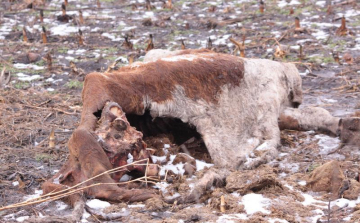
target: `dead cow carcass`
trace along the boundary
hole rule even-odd
[[[205,50],[188,50],[171,52],[158,50],[148,52],[144,63],[136,63],[108,73],[90,73],[86,77],[82,94],[83,106],[80,125],[73,134],[69,142],[70,157],[68,162],[59,173],[43,185],[45,193],[51,191],[63,184],[72,185],[90,178],[115,166],[124,165],[128,152],[137,159],[149,157],[141,138],[141,133],[131,128],[122,111],[129,115],[138,115],[140,122],[143,115],[148,114],[153,118],[158,117],[175,118],[194,126],[203,139],[214,164],[219,167],[234,169],[254,167],[271,159],[277,154],[276,148],[280,141],[279,118],[281,126],[305,130],[310,129],[318,129],[337,134],[339,130],[339,119],[331,116],[328,112],[320,108],[295,109],[302,102],[301,79],[294,64],[289,64],[260,59],[246,59]],[[86,193],[93,196],[110,200],[128,200],[132,201],[146,199],[153,194],[148,191],[123,189],[115,185],[103,185],[88,189]],[[107,174],[93,180],[88,183],[99,182],[110,183],[122,176]],[[98,126],[98,120],[101,116],[100,122],[105,119],[104,129]],[[127,134],[136,134],[132,137],[123,138]]]

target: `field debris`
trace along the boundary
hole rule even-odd
[[[360,218],[359,143],[356,139],[356,132],[360,129],[358,123],[349,121],[344,117],[359,116],[360,75],[360,5],[354,0],[312,1],[285,0],[273,1],[252,1],[248,0],[226,1],[129,0],[123,1],[22,0],[18,1],[1,1],[0,6],[0,124],[1,160],[3,164],[0,168],[0,222],[38,222],[71,220],[81,222],[141,221],[212,222],[355,222]],[[316,131],[306,131],[282,130],[278,156],[270,162],[252,170],[230,171],[223,181],[214,180],[203,195],[195,198],[193,203],[166,203],[163,198],[172,199],[184,197],[194,190],[197,182],[214,166],[201,137],[197,136],[179,143],[171,136],[145,137],[144,141],[147,145],[144,151],[159,168],[160,178],[149,175],[138,179],[135,173],[122,175],[119,184],[128,190],[132,188],[154,191],[156,195],[147,200],[131,203],[102,201],[89,196],[86,201],[75,202],[75,209],[55,197],[42,197],[41,185],[52,176],[63,173],[61,167],[69,160],[68,141],[80,122],[82,107],[81,92],[86,74],[93,72],[111,72],[129,64],[136,67],[150,49],[183,50],[205,48],[225,54],[235,53],[247,58],[261,58],[293,63],[298,67],[303,83],[304,101],[301,107],[314,106],[324,108],[334,116],[344,118],[343,127],[354,129],[340,139],[335,136],[328,136]],[[128,167],[116,170],[125,173],[136,160],[135,155],[121,157]],[[72,195],[77,195],[88,189],[81,185]],[[147,160],[142,160],[139,169],[148,166]],[[28,206],[15,206],[19,203],[28,204],[35,201],[41,201]],[[128,59],[117,63],[119,57]],[[1,209],[14,204],[12,209]],[[117,128],[122,129],[121,123],[116,124]],[[45,203],[42,198],[50,198]]]

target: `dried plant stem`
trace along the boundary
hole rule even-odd
[[[26,201],[14,204],[0,208],[0,211],[18,207],[21,207],[55,200],[68,196],[75,194],[84,190],[95,186],[108,185],[124,185],[133,182],[137,182],[154,183],[157,179],[146,175],[143,177],[125,182],[103,183],[97,183],[82,187],[76,188],[96,178],[105,174],[109,174],[121,171],[123,169],[128,166],[137,165],[146,165],[148,168],[149,159],[142,159],[126,165],[119,167],[117,167],[99,174],[95,176],[73,186],[62,190],[57,192],[51,192],[45,195],[35,198],[30,199]],[[139,162],[143,162],[147,160],[147,164],[142,164]],[[147,167],[146,169],[145,171],[147,171]]]

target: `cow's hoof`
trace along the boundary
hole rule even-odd
[[[341,119],[339,124],[340,126],[340,138],[343,143],[346,143],[356,145],[360,145],[360,118],[343,118],[345,119]]]

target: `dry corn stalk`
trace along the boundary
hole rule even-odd
[[[173,0],[169,0],[165,3],[164,8],[172,9],[173,8],[172,1]]]
[[[235,43],[235,47],[234,54],[236,54],[238,50],[240,52],[240,56],[244,58],[245,58],[245,35],[243,35],[243,39],[242,43],[241,43],[237,41],[232,38],[230,38],[230,40],[234,45]]]
[[[129,65],[131,65],[134,61],[134,55],[129,55],[128,57]]]
[[[220,199],[220,210],[223,214],[225,211],[225,199],[223,194]]]
[[[52,68],[52,58],[50,54],[51,53],[48,53],[45,58],[47,62],[47,66],[48,70],[51,70]]]
[[[55,147],[55,133],[54,128],[52,128],[49,138],[49,147],[50,149],[54,149]]]
[[[66,16],[66,7],[64,3],[62,5],[62,16]]]
[[[208,8],[208,12],[215,12],[216,11],[216,7],[217,6],[213,5]]]
[[[344,61],[345,62],[350,65],[353,64],[354,60],[351,54],[347,53],[345,53],[342,58]]]
[[[25,26],[24,26],[22,31],[23,33],[23,40],[26,44],[28,41],[27,32]]]
[[[334,58],[335,62],[341,65],[341,63],[339,57],[339,53],[337,52],[332,52],[333,60]]]
[[[80,28],[78,31],[78,34],[79,32],[78,39],[79,45],[84,45],[84,42],[82,32]]]
[[[133,49],[133,45],[129,40],[128,36],[125,36],[124,38],[125,40],[122,45],[123,46],[124,46],[129,49],[132,50]]]
[[[155,8],[156,7],[152,6],[150,0],[146,0],[146,10],[150,10],[149,11]]]
[[[341,36],[346,36],[348,32],[348,30],[346,26],[346,20],[344,16],[343,16],[341,20],[341,25],[336,31],[336,35]]]
[[[289,12],[289,15],[293,15],[294,13],[294,9],[292,7]]]
[[[183,38],[182,40],[181,38],[181,48],[182,50],[186,49],[184,42]]]
[[[46,30],[44,26],[42,26],[42,35],[41,33],[42,37],[42,40],[45,45],[47,42]]]
[[[100,0],[97,0],[97,8],[101,8],[101,5]]]
[[[264,13],[265,6],[263,1],[261,0],[260,1],[259,5],[260,3],[259,8],[260,13]]]
[[[43,13],[43,9],[41,9],[40,12],[40,22],[43,23],[43,19],[44,15]]]
[[[84,24],[83,13],[82,15],[82,10],[79,10],[79,22],[80,24]]]
[[[303,48],[301,44],[297,44],[299,45],[299,52],[298,56],[301,62],[305,57],[303,53]]]
[[[212,49],[212,41],[210,37],[209,36],[207,43],[206,48],[210,50]]]
[[[152,34],[150,34],[149,37],[148,44],[146,50],[146,52],[152,50],[150,49],[154,49],[153,38]]]

